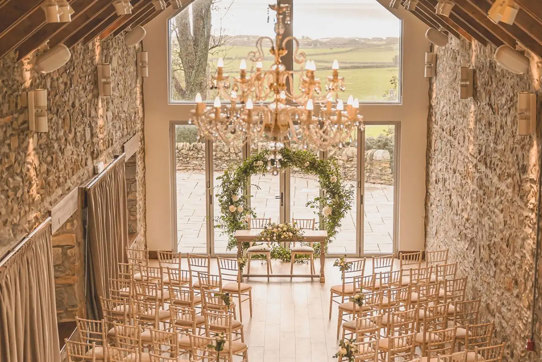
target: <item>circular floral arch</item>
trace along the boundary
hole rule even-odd
[[[318,176],[319,181],[322,192],[320,196],[308,202],[307,206],[316,210],[319,217],[322,228],[328,232],[328,244],[337,233],[343,218],[350,209],[354,191],[352,187],[343,184],[338,165],[334,158],[322,159],[312,152],[304,150],[292,150],[288,148],[283,148],[279,152],[282,157],[281,164],[282,168],[296,168],[304,173]],[[251,156],[238,165],[230,165],[219,178],[221,182],[220,191],[217,195],[220,207],[221,214],[218,218],[220,226],[229,238],[228,248],[234,248],[237,244],[234,235],[235,231],[247,228],[247,221],[249,217],[256,217],[255,213],[249,206],[248,200],[249,192],[244,192],[249,189],[248,181],[250,176],[254,174],[264,174],[269,172],[266,168],[270,150],[264,150]]]

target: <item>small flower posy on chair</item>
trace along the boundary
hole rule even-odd
[[[213,348],[217,353],[217,361],[219,360],[220,356],[220,352],[223,351],[225,346],[226,340],[224,333],[219,333],[221,334],[216,334],[215,337],[216,344],[210,344],[206,347],[211,348]]]
[[[216,295],[221,298],[221,299],[227,307],[230,307],[231,303],[231,298],[230,293],[226,293],[228,292],[224,293],[217,293]]]
[[[346,254],[345,256],[335,260],[333,266],[339,267],[340,271],[342,272],[346,271],[350,269],[350,263],[346,262]]]
[[[359,307],[363,306],[364,300],[364,295],[361,293],[359,293],[355,295],[352,297],[353,304],[354,303]]]
[[[348,362],[353,362],[355,359],[355,355],[357,352],[357,347],[353,344],[352,340],[344,339],[339,342],[339,348],[337,352],[333,357],[333,358],[337,358],[341,359],[346,358]]]

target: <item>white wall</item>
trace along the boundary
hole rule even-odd
[[[403,20],[403,99],[401,105],[363,105],[361,111],[366,121],[397,121],[401,123],[400,162],[398,250],[419,250],[424,248],[425,180],[426,145],[428,102],[428,82],[424,77],[424,52],[430,48],[424,37],[426,26],[402,8],[393,12]],[[188,120],[191,106],[168,103],[168,48],[167,21],[173,14],[171,7],[146,25],[147,35],[144,41],[144,49],[149,52],[149,65],[150,77],[144,80],[144,90],[146,166],[147,207],[147,241],[149,250],[170,249],[174,242],[174,213],[172,203],[174,188],[172,177],[169,126],[171,121]],[[378,0],[385,4],[389,1]]]

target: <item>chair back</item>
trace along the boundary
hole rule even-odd
[[[94,343],[99,346],[104,346],[106,343],[106,332],[104,320],[92,320],[76,317],[76,326],[79,333],[80,339],[83,342],[90,343],[88,344]]]
[[[415,309],[401,310],[398,308],[394,311],[388,314],[388,321],[387,336],[403,335],[414,334],[417,332],[418,318],[418,311]]]
[[[467,362],[467,351],[461,351],[460,352],[456,352],[449,354],[437,356],[437,362]]]
[[[136,300],[139,299],[151,300],[162,301],[163,290],[161,285],[156,283],[152,281],[148,281],[134,281],[134,293]]]
[[[432,338],[428,338],[426,346],[426,352],[428,359],[435,358],[441,355],[452,354],[455,350],[456,327],[439,330],[432,330],[430,333]]]
[[[438,281],[442,281],[452,279],[456,279],[457,269],[457,263],[454,263],[450,264],[437,264],[436,267],[436,277]]]
[[[178,338],[178,334],[173,331],[160,330],[152,328],[154,329],[150,329],[151,341],[151,349],[150,353],[151,357],[151,362],[155,357],[155,360],[160,362],[168,360],[167,358],[176,358],[173,360],[177,361],[179,356],[181,352],[179,348]]]
[[[190,287],[186,285],[181,285],[169,284],[168,287],[169,297],[168,301],[170,305],[180,305],[185,306],[194,307],[195,303],[195,295],[194,290]]]
[[[109,278],[109,293],[110,297],[115,298],[131,298],[133,291],[132,279],[118,278]]]
[[[447,264],[448,262],[448,249],[447,249],[442,250],[426,251],[425,254],[426,264],[428,265],[432,265]]]
[[[441,299],[445,302],[455,302],[464,301],[466,296],[467,277],[462,278],[450,279],[443,281],[444,293]]]
[[[183,270],[179,267],[168,267],[166,268],[167,276],[167,280],[169,284],[180,286],[183,285],[191,285],[191,273],[187,270]]]
[[[402,272],[399,270],[395,271],[391,271],[381,272],[375,274],[376,278],[375,285],[380,288],[384,288],[393,286],[397,286],[401,284],[401,280]]]
[[[249,229],[263,229],[270,224],[271,224],[271,218],[250,218],[248,221],[248,225]]]
[[[368,339],[379,338],[379,333],[382,327],[382,316],[378,314],[374,315],[370,315],[361,317],[355,319],[355,331],[357,341],[362,341]]]
[[[200,336],[193,334],[189,334],[190,344],[193,361],[197,361],[212,362],[218,361],[219,356],[217,352],[214,347],[216,344],[216,338],[209,337],[205,336]],[[227,353],[221,353],[223,359]]]
[[[115,341],[114,345],[123,348],[131,349],[133,351],[139,351],[141,348],[141,328],[138,323],[130,324],[113,322],[113,327],[115,331],[114,340]]]
[[[87,343],[74,341],[65,339],[65,343],[68,361],[70,362],[89,361],[96,361],[96,347],[95,343]]]
[[[108,349],[108,357],[107,361],[114,362],[137,361],[141,361],[140,350],[135,350],[131,348],[126,348],[115,346],[108,346],[107,351]]]
[[[233,303],[228,306],[224,301],[219,292],[211,290],[202,290],[202,304],[203,310],[214,311],[227,311],[235,309]]]
[[[420,329],[427,331],[438,330],[442,330],[447,329],[448,325],[448,304],[435,304],[429,303],[419,309],[423,311],[422,315],[419,319],[419,325]]]
[[[148,265],[149,261],[149,257],[148,250],[144,249],[139,249],[127,248],[126,252],[127,256],[127,259],[129,263],[134,265],[137,264],[141,264]]]
[[[438,303],[440,286],[439,283],[425,283],[423,284],[418,284],[412,287],[412,291],[411,300],[412,304],[421,307],[429,303],[434,303],[434,304]]]
[[[200,290],[221,290],[222,285],[221,283],[221,279],[220,275],[205,273],[207,272],[198,272],[197,274],[199,285]]]
[[[495,362],[499,362],[503,361],[503,358],[505,343],[486,347],[475,347],[475,353],[476,357],[475,361]]]
[[[414,358],[415,354],[415,348],[416,344],[415,339],[415,333],[409,333],[407,334],[391,335],[387,337],[388,339],[388,355],[389,361],[394,361],[397,359],[395,357],[399,355],[406,361],[409,361]]]
[[[372,275],[358,275],[353,277],[354,290],[357,291],[369,290],[373,290],[375,285],[375,281],[376,279],[374,274],[370,274]]]
[[[473,350],[477,347],[485,347],[490,346],[494,328],[494,323],[481,323],[483,324],[468,325],[466,329],[465,346],[466,350]]]
[[[173,327],[177,330],[181,330],[188,331],[192,333],[196,333],[196,312],[194,308],[190,307],[181,306],[175,305],[170,305],[170,320]]]
[[[117,265],[118,278],[120,278],[128,280],[132,280],[134,271],[133,270],[133,264],[129,263],[125,263],[119,262]]]
[[[372,258],[372,273],[375,274],[379,272],[390,271],[394,270],[393,269],[394,259],[394,255],[384,255],[380,256],[376,256]]]
[[[220,285],[223,285],[227,283],[236,283],[240,289],[241,277],[241,272],[239,264],[237,258],[227,258],[217,257],[218,265],[219,269]]]
[[[161,310],[161,301],[158,299],[148,299],[140,298],[135,301],[134,315],[137,320],[142,324],[149,325],[147,326],[158,328],[160,322],[161,316],[160,314]]]
[[[400,252],[399,254],[400,266],[401,269],[405,268],[414,267],[419,267],[421,266],[422,256],[422,251],[416,251],[414,252]]]
[[[347,270],[342,271],[341,277],[342,283],[342,290],[343,294],[344,294],[348,286],[353,284],[355,278],[359,277],[364,275],[365,269],[365,257],[360,259],[352,260],[346,262],[349,266]]]
[[[354,345],[357,351],[355,354],[354,359],[355,362],[371,362],[369,361],[378,362],[378,340],[376,339],[367,340],[358,342],[354,342]]]
[[[182,257],[180,252],[176,252],[168,250],[162,250],[157,252],[159,264],[162,267],[181,266]]]
[[[146,264],[134,264],[133,267],[134,273],[133,280],[148,281],[157,281],[162,282],[164,278],[163,272],[166,272],[162,268],[154,266],[150,266]]]
[[[464,301],[459,301],[454,303],[453,308],[454,313],[452,318],[456,326],[465,327],[468,325],[474,325],[479,323],[479,313],[481,302],[480,300],[468,300]]]
[[[119,322],[126,322],[129,318],[133,308],[130,299],[126,298],[108,298],[100,297],[100,300],[103,314],[106,321],[110,322],[114,321]]]
[[[315,219],[313,218],[306,219],[300,218],[292,218],[292,224],[296,227],[302,230],[314,230],[315,228]]]
[[[203,313],[205,321],[205,327],[207,332],[224,333],[226,340],[230,342],[230,346],[231,344],[233,331],[232,328],[233,314],[227,311],[213,310],[204,310]]]
[[[210,273],[210,255],[187,254],[187,258],[189,271],[190,275],[191,275],[192,283],[196,280],[198,280],[198,272]]]

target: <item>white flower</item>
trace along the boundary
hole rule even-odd
[[[336,176],[332,176],[330,179],[331,182],[333,183],[337,182],[337,177]]]
[[[326,216],[326,217],[331,215],[332,213],[332,208],[329,206],[325,206],[322,210],[323,215]]]
[[[308,166],[310,165],[308,161],[306,162],[305,162],[304,166],[306,167],[310,167]]]
[[[343,356],[346,355],[347,352],[345,348],[343,347],[341,347],[339,351],[339,354]]]
[[[235,205],[230,205],[229,207],[229,211],[233,213],[234,212],[238,209],[237,208]]]
[[[232,199],[234,202],[238,201],[240,197],[238,195],[234,195],[233,194]]]
[[[244,209],[242,205],[241,205],[237,207],[237,211],[240,213],[243,212]]]

